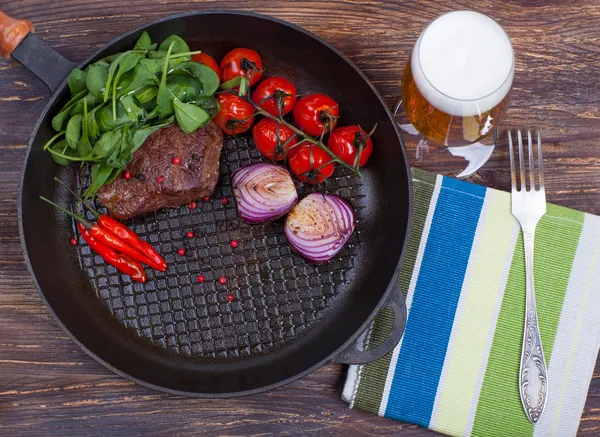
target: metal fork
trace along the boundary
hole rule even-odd
[[[538,422],[542,415],[546,403],[548,384],[547,369],[542,346],[537,315],[534,285],[534,238],[536,226],[541,217],[546,213],[546,202],[544,182],[541,134],[537,131],[537,146],[539,173],[539,184],[536,190],[534,175],[532,133],[529,129],[527,133],[528,147],[528,154],[529,184],[527,184],[523,144],[523,137],[521,131],[517,131],[520,179],[520,189],[517,189],[517,173],[514,156],[512,134],[508,131],[512,189],[511,193],[512,207],[512,212],[521,225],[524,240],[526,276],[526,301],[525,324],[519,375],[519,388],[521,400],[526,415],[530,422],[534,424]]]

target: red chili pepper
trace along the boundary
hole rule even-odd
[[[93,225],[84,218],[68,210],[41,196],[40,197],[41,199],[49,203],[58,209],[64,212],[77,220],[84,228],[89,230],[89,234],[100,242],[114,249],[156,269],[163,271],[166,270],[165,266],[157,263],[124,242],[119,237],[108,230],[97,225]]]
[[[147,264],[161,271],[166,271],[168,265],[163,258],[150,244],[145,241],[140,239],[138,235],[126,226],[113,218],[105,214],[100,214],[91,207],[79,197],[76,193],[71,190],[69,186],[55,177],[54,180],[65,187],[72,194],[81,201],[83,205],[93,213],[97,218],[97,224],[111,232],[124,242],[136,249],[156,264]]]
[[[144,255],[154,263],[154,265],[148,264],[161,271],[166,271],[167,267],[167,263],[159,253],[147,242],[140,239],[138,235],[129,228],[113,218],[105,214],[101,214],[97,219],[98,224],[105,229],[111,232],[124,242],[136,249]]]
[[[110,247],[103,244],[94,238],[92,236],[82,223],[78,223],[77,226],[83,238],[93,250],[99,254],[106,262],[114,266],[119,271],[130,276],[134,280],[144,283],[147,279],[145,270],[139,262],[126,255],[118,253]]]
[[[146,256],[124,242],[116,235],[104,228],[97,225],[91,225],[89,232],[91,236],[100,242],[114,249],[156,269],[163,271],[166,270],[161,264],[158,264],[151,260]]]

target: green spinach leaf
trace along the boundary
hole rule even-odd
[[[175,120],[172,116],[171,118],[167,119],[162,123],[157,125],[151,126],[147,126],[140,128],[133,132],[132,139],[133,146],[132,149],[132,154],[140,148],[148,136],[162,128],[167,127],[173,124]]]
[[[113,113],[113,117],[116,118],[116,104],[117,100],[116,95],[118,85],[122,75],[126,73],[135,68],[140,59],[145,55],[145,51],[141,52],[142,53],[132,51],[127,53],[120,61],[119,68],[117,73],[112,84],[112,93]]]
[[[167,86],[171,94],[183,102],[188,102],[201,94],[202,86],[198,80],[191,76],[177,75],[172,75],[167,78]]]
[[[153,60],[163,60],[166,56],[167,51],[165,50],[156,50],[158,51],[149,52],[147,56],[148,56],[148,59]]]
[[[97,115],[98,112],[105,107],[105,103],[101,103],[100,105],[96,106],[93,110],[88,113],[87,123],[88,131],[88,136],[93,143],[100,135],[101,130],[98,124]]]
[[[105,89],[107,81],[108,73],[106,66],[102,65],[92,65],[87,73],[86,80],[86,86],[89,92],[95,97],[100,100],[103,96]]]
[[[158,48],[158,51],[163,51],[168,52],[174,54],[186,53],[190,51],[188,44],[180,37],[176,35],[171,35],[162,42]]]
[[[150,72],[156,75],[161,72],[164,65],[164,58],[160,59],[154,59],[144,58],[140,60],[140,66]],[[149,55],[154,52],[149,52],[148,57]]]
[[[107,165],[113,168],[116,168],[121,170],[125,170],[127,162],[131,159],[131,138],[128,126],[123,126],[122,131],[119,142],[113,149],[107,160]]]
[[[152,85],[159,85],[160,82],[156,76],[156,74],[146,69],[141,63],[144,59],[141,59],[139,64],[131,71],[125,74],[122,79],[120,84],[118,85],[117,94],[119,96],[127,95],[136,92],[140,89]]]
[[[92,149],[92,147],[86,134],[85,138],[82,134],[82,136],[78,144],[77,151],[78,156],[82,157],[86,157],[87,156],[91,153]]]
[[[110,94],[110,90],[112,82],[113,82],[113,78],[119,66],[122,59],[130,53],[130,51],[121,53],[115,60],[113,60],[108,69],[103,94],[103,102],[107,102]]]
[[[65,123],[69,116],[70,111],[80,99],[82,99],[86,93],[85,89],[79,93],[66,103],[60,111],[52,120],[52,126],[54,130],[58,132],[62,130]]]
[[[139,105],[135,98],[132,96],[126,96],[121,99],[120,104],[123,108],[127,116],[132,122],[133,125],[144,123],[146,120],[146,112],[143,106]]]
[[[157,105],[158,115],[162,118],[172,115],[174,110],[173,103],[170,91],[166,85],[161,85],[158,90],[156,101],[157,101]]]
[[[70,108],[67,108],[67,109],[61,112],[55,116],[52,120],[52,127],[53,127],[55,131],[60,131],[63,127],[69,116]]]
[[[123,126],[132,124],[137,120],[132,120],[128,115],[122,105],[119,103],[117,105],[116,118],[113,117],[113,112],[110,107],[106,106],[99,110],[96,119],[98,126],[100,132],[105,132],[120,128]]]
[[[193,104],[201,108],[206,111],[209,115],[211,119],[215,117],[220,111],[220,106],[219,102],[215,97],[211,96],[201,96],[187,103]]]
[[[83,104],[84,100],[86,101],[88,109],[89,109],[93,108],[96,104],[97,103],[96,99],[93,95],[88,93],[85,97],[79,100],[72,108],[69,113],[69,116],[73,116],[77,114],[83,114]],[[87,88],[85,90],[87,93]]]
[[[149,86],[143,88],[134,94],[140,103],[145,104],[153,100],[157,95],[158,91],[158,87],[154,86]]]
[[[50,149],[49,149],[55,162],[61,165],[68,165],[71,161],[67,158],[70,156],[74,157],[74,151],[69,149],[69,144],[64,139],[54,144]]]
[[[112,182],[120,175],[121,171],[117,169],[113,169],[113,170],[110,175],[107,179],[104,185],[109,184]]]
[[[102,187],[111,176],[114,170],[115,171],[119,172],[105,164],[100,163],[96,163],[91,166],[91,183],[87,190],[85,191],[84,196],[84,200],[87,200],[90,196],[95,195],[98,190]]]
[[[116,86],[119,82],[123,74],[132,70],[136,67],[138,63],[145,55],[145,51],[133,51],[128,53],[122,58],[120,62],[118,71],[115,77],[114,83]]]
[[[121,139],[122,133],[122,129],[116,129],[111,131],[103,133],[98,140],[94,145],[90,154],[84,158],[88,160],[94,161],[98,161],[109,156],[113,151],[114,148],[118,146]]]
[[[169,56],[169,70],[173,69],[178,65],[182,63],[191,61],[191,55],[201,53],[201,51],[194,52],[187,52],[181,53],[174,55]],[[164,50],[160,50],[153,52],[149,52],[148,55],[149,60],[155,61],[159,60],[163,61],[166,56],[167,52]]]
[[[199,81],[202,86],[202,90],[198,95],[207,96],[213,95],[219,88],[219,77],[213,70],[206,66],[206,65],[194,62],[183,62],[171,70],[170,75],[187,75],[195,77]]]
[[[47,150],[58,138],[64,135],[65,135],[66,131],[62,131],[57,133],[46,142],[43,147],[43,150]]]
[[[167,56],[165,57],[159,89],[157,95],[157,106],[158,114],[161,118],[165,118],[173,114],[174,110],[172,96],[170,90],[168,89],[166,81],[169,62],[169,57],[172,49],[175,44],[174,40],[169,47],[167,52]]]
[[[83,102],[82,127],[82,133],[77,147],[79,156],[84,157],[88,156],[91,152],[92,148],[89,138],[88,133],[88,113],[87,102],[84,98]]]
[[[206,125],[210,120],[208,113],[199,107],[194,105],[182,102],[175,97],[173,101],[174,102],[175,114],[179,126],[180,126],[184,133],[189,134],[201,127]]]
[[[144,49],[148,51],[152,51],[156,49],[157,45],[156,43],[153,44],[149,35],[145,30],[140,36],[134,47],[134,50],[139,49]]]
[[[123,52],[120,52],[113,54],[99,60],[89,66],[88,66],[86,70],[89,70],[90,67],[94,65],[100,65],[107,66],[119,57],[122,53]]]
[[[73,69],[69,75],[68,81],[68,85],[72,96],[77,94],[86,89],[86,78],[87,72],[77,69]]]
[[[78,147],[77,146],[81,136],[82,123],[83,117],[81,114],[77,114],[70,119],[67,125],[66,132],[66,140],[69,146],[74,149]]]

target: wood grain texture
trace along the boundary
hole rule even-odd
[[[370,77],[391,108],[399,98],[401,70],[411,47],[422,28],[436,16],[450,9],[475,9],[499,19],[512,38],[517,57],[513,102],[506,121],[518,125],[532,124],[543,128],[547,175],[547,193],[551,202],[600,214],[600,85],[600,4],[595,0],[516,0],[501,2],[490,0],[390,1],[221,1],[217,2],[116,0],[64,0],[50,3],[40,0],[2,1],[0,7],[12,16],[33,21],[37,34],[66,57],[78,62],[117,35],[132,28],[173,13],[203,9],[242,9],[265,13],[295,23],[319,35],[350,57]],[[426,430],[349,409],[340,399],[345,369],[332,364],[295,383],[266,394],[231,400],[205,400],[184,398],[153,392],[114,375],[77,348],[54,322],[39,299],[26,268],[18,236],[17,201],[19,179],[29,135],[49,96],[46,87],[23,67],[14,62],[0,61],[0,435],[23,436],[156,436],[196,435],[263,436],[270,435],[419,436],[436,435]],[[600,369],[597,365],[580,427],[580,436],[600,435]],[[485,168],[472,178],[476,182],[503,189],[509,187],[507,153],[499,149]],[[408,147],[413,164],[429,170],[452,172],[460,167],[444,149],[431,148],[418,160],[413,143]]]

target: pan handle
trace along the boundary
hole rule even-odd
[[[16,19],[8,15],[0,9],[0,56],[9,59],[14,58],[45,82],[53,93],[77,64],[67,60],[40,39],[33,33],[34,27],[31,22],[21,19]]]
[[[364,350],[359,349],[358,340],[333,359],[333,362],[345,364],[365,364],[379,359],[394,349],[399,342],[404,332],[407,318],[407,311],[404,296],[396,282],[391,292],[386,303],[386,307],[392,308],[394,312],[394,322],[389,336],[380,344],[374,348],[369,350]]]
[[[34,30],[34,27],[32,23],[23,19],[16,19],[6,14],[4,11],[0,10],[0,55],[6,59],[10,59],[13,51],[28,34]]]

